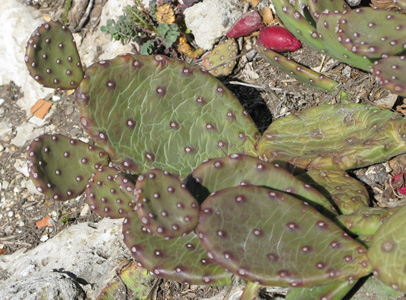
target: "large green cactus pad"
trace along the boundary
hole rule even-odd
[[[396,290],[406,292],[406,243],[405,234],[406,218],[405,219],[406,210],[405,205],[389,218],[378,230],[373,237],[370,248],[368,250],[368,256],[371,262],[374,275],[380,280]]]
[[[371,271],[365,248],[346,234],[333,222],[305,202],[284,193],[256,186],[239,186],[218,191],[207,198],[202,204],[199,224],[196,230],[199,237],[210,258],[216,263],[245,279],[264,285],[302,287],[327,284],[338,281],[354,280],[367,274]]]
[[[285,162],[304,169],[322,168],[329,169],[349,169],[366,166],[384,161],[396,155],[406,152],[406,136],[405,121],[401,115],[387,110],[382,110],[378,108],[360,104],[340,104],[338,105],[323,105],[286,116],[275,121],[270,126],[264,133],[263,137],[259,143],[259,155],[267,160],[281,163]]]
[[[344,12],[339,21],[338,36],[339,41],[349,50],[356,54],[372,58],[379,58],[400,53],[406,48],[406,28],[404,25],[406,21],[406,15],[383,10],[376,9],[369,7],[364,7]]]
[[[349,214],[360,208],[367,207],[370,203],[370,201],[367,189],[361,182],[356,179],[351,177],[347,172],[340,170],[329,170],[316,169],[312,170],[308,170],[305,174],[300,175],[299,179],[309,184],[319,190],[326,197],[331,200],[331,202],[336,204],[342,214]]]
[[[58,21],[50,21],[39,26],[32,35],[29,40],[26,47],[25,62],[31,76],[39,83],[46,87],[64,89],[73,89],[78,87],[83,77],[83,71],[80,58],[71,31],[65,26]]]
[[[221,267],[211,262],[204,249],[199,242],[197,236],[193,233],[168,240],[152,235],[148,231],[142,224],[136,211],[130,211],[123,223],[123,238],[124,242],[137,262],[154,274],[160,277],[184,283],[203,285],[226,285],[230,284],[230,275],[224,271]]]
[[[298,179],[286,170],[277,165],[263,161],[257,158],[245,155],[237,154],[232,154],[226,157],[211,159],[203,163],[192,172],[192,177],[212,193],[221,189],[242,185],[252,184],[253,185],[264,186],[291,194],[304,200],[313,205],[320,205],[334,215],[337,213],[330,201],[314,188]]]
[[[373,64],[373,62],[369,59],[353,53],[345,47],[338,41],[336,31],[338,25],[337,24],[342,14],[337,11],[326,11],[328,12],[323,12],[319,15],[317,23],[317,29],[321,38],[323,41],[328,51],[329,55],[333,57],[354,67],[367,71],[371,71]],[[324,3],[323,1],[319,1],[317,2]]]
[[[53,135],[45,134],[34,139],[27,149],[27,161],[30,177],[38,191],[55,200],[64,201],[75,197],[81,194],[84,190],[88,181],[96,170],[103,166],[108,164],[108,154],[98,147],[92,146],[78,140],[71,139],[65,136],[59,134]]]
[[[258,130],[250,117],[244,110],[239,102],[225,86],[212,76],[191,65],[159,55],[151,56],[137,56],[128,54],[94,64],[85,71],[85,77],[77,91],[76,98],[81,114],[81,124],[110,155],[113,161],[132,171],[143,172],[154,167],[186,177],[193,169],[206,159],[236,152],[255,153],[254,144],[258,134]]]

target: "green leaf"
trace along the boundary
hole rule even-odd
[[[153,41],[149,41],[145,43],[141,46],[140,53],[142,55],[148,55],[152,54],[154,47],[154,43]]]

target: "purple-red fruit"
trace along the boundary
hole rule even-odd
[[[258,30],[264,27],[261,17],[258,11],[259,10],[254,10],[246,14],[245,14],[237,20],[227,34],[228,39],[229,38],[236,38],[249,35]]]
[[[261,30],[259,35],[258,42],[267,48],[279,52],[290,51],[294,51],[298,50],[301,46],[300,41],[290,32],[286,28],[279,26],[269,26],[262,29]]]

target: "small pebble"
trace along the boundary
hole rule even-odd
[[[5,101],[5,99],[1,98],[0,101],[0,107]]]
[[[54,101],[58,101],[62,98],[60,96],[54,95],[52,97],[53,102]]]
[[[12,218],[14,216],[14,212],[12,211],[10,211],[7,213],[8,217]]]
[[[44,242],[48,240],[49,239],[48,235],[43,235],[40,239],[41,242]]]

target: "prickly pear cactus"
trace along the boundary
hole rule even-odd
[[[109,154],[113,161],[132,171],[143,172],[154,167],[185,177],[205,159],[235,152],[256,154],[254,144],[258,135],[258,130],[250,117],[229,90],[215,78],[196,67],[160,55],[150,56],[137,56],[128,54],[94,64],[85,71],[85,77],[76,93],[76,100],[79,106],[81,115],[81,123],[86,130]]]
[[[167,240],[150,234],[141,222],[136,211],[130,211],[123,222],[123,238],[124,242],[137,262],[154,274],[160,277],[184,283],[202,285],[226,285],[230,284],[230,275],[223,269],[212,262],[199,242],[197,236],[193,233],[180,237]]]
[[[108,164],[108,154],[99,148],[85,143],[59,134],[51,135],[46,134],[36,138],[27,148],[27,161],[30,177],[38,191],[55,200],[64,201],[75,197],[81,194],[84,190],[88,181],[96,170],[103,166]]]
[[[339,104],[335,105],[323,105],[299,112],[277,120],[265,131],[258,147],[260,156],[265,159],[283,164],[289,164],[304,169],[312,169],[316,168],[327,169],[351,169],[366,166],[387,160],[391,157],[406,152],[406,134],[405,121],[401,115],[387,110],[381,110],[376,107],[357,104]]]
[[[402,96],[406,96],[406,81],[404,76],[406,69],[406,56],[391,56],[380,60],[374,65],[373,69],[373,73],[376,78],[381,85],[385,88],[393,92]]]
[[[226,157],[210,159],[202,164],[192,172],[193,178],[207,189],[211,193],[215,192],[221,189],[243,185],[251,185],[264,186],[286,192],[304,200],[315,206],[321,206],[333,215],[337,214],[331,202],[314,188],[298,179],[286,170],[277,165],[263,161],[257,158],[245,155],[237,154],[233,154]]]
[[[339,85],[339,83],[327,77],[304,66],[299,64],[292,60],[276,52],[266,48],[262,45],[258,44],[257,47],[261,55],[266,61],[272,65],[281,69],[290,76],[311,87],[319,90],[323,90],[331,92],[337,92],[337,88]]]
[[[80,58],[71,31],[65,26],[58,21],[50,21],[39,26],[32,35],[29,40],[26,47],[25,62],[30,74],[37,82],[46,87],[58,89],[73,89],[78,87],[83,77],[83,71]]]
[[[329,170],[316,169],[312,170],[308,170],[305,174],[301,175],[297,178],[309,184],[320,191],[328,199],[337,206],[341,214],[349,214],[354,212],[355,210],[369,206],[370,202],[369,196],[365,186],[359,181],[352,177],[344,171],[340,170]]]
[[[351,9],[344,0],[311,0],[307,1],[307,2],[309,9],[309,10],[314,19],[318,21],[318,20],[320,16],[323,12],[334,12],[341,13]]]
[[[120,188],[119,181],[116,181],[117,177],[121,176],[118,169],[114,167],[104,166],[96,171],[90,179],[85,191],[86,198],[90,208],[101,216],[114,219],[123,218],[129,211],[135,207],[135,196],[131,196]]]
[[[138,177],[136,185],[137,211],[143,225],[154,235],[164,238],[172,238],[182,236],[194,230],[198,223],[199,209],[199,205],[195,198],[191,195],[184,185],[182,185],[178,178],[167,172],[157,169],[153,169]]]
[[[336,31],[338,22],[343,13],[336,11],[327,11],[319,14],[317,24],[317,30],[327,49],[329,55],[356,68],[358,68],[367,71],[372,71],[373,61],[365,57],[356,54],[352,52],[342,45],[338,40]],[[330,1],[317,1],[320,3],[328,2]]]
[[[196,230],[200,240],[212,261],[243,278],[263,285],[301,287],[328,284],[338,281],[353,280],[366,275],[371,271],[365,248],[346,234],[333,222],[305,202],[284,193],[256,186],[239,186],[218,191],[207,198],[202,204],[199,224]]]
[[[349,11],[345,11],[339,20],[338,35],[338,40],[349,50],[356,54],[372,58],[379,58],[400,53],[406,48],[406,28],[404,25],[406,21],[406,15],[383,10],[376,9],[369,7],[363,7]]]
[[[404,226],[406,226],[406,220],[405,215],[406,211],[406,207],[402,207],[385,222],[378,230],[375,234],[371,242],[371,246],[368,250],[368,256],[371,262],[374,276],[389,286],[396,290],[406,292],[406,276],[405,272],[406,260],[406,256],[404,252],[406,248]]]
[[[234,39],[228,39],[218,45],[211,51],[204,55],[202,59],[202,65],[203,69],[208,70],[212,75],[216,76],[227,76],[231,74],[235,66],[236,62],[236,57],[238,49],[237,44]]]

